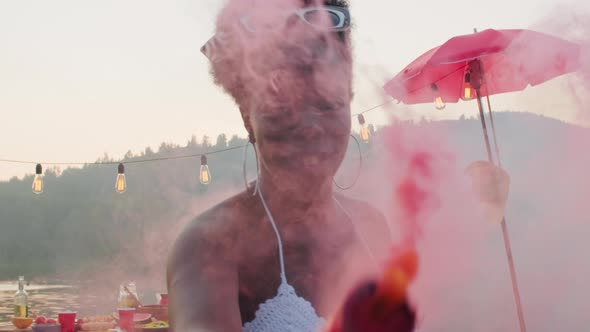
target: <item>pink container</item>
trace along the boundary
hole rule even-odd
[[[58,321],[61,326],[61,332],[75,332],[76,312],[60,312],[62,313],[58,313]]]
[[[159,304],[162,305],[168,305],[168,294],[166,293],[159,293],[158,296],[159,300]]]
[[[127,332],[133,332],[134,328],[134,316],[136,309],[134,308],[120,308],[118,309],[119,319],[119,327],[123,330]]]

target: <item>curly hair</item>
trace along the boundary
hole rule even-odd
[[[242,42],[233,38],[231,31],[232,29],[227,22],[234,22],[234,18],[240,16],[248,8],[265,3],[270,0],[228,0],[226,5],[219,14],[216,24],[216,36],[223,40],[223,56],[211,62],[210,71],[215,83],[231,96],[238,105],[242,106],[252,92],[247,89],[252,78],[244,74],[244,62],[245,52]],[[349,7],[348,1],[344,0],[323,0],[324,5],[336,6],[347,8]],[[299,0],[303,8],[321,0]],[[344,33],[339,33],[342,40],[346,38]]]

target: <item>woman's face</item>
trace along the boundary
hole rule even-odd
[[[351,87],[352,75],[351,52],[347,34],[313,28],[293,15],[285,19],[284,28],[270,32],[254,42],[257,46],[246,52],[245,60],[251,73],[257,77],[256,91],[251,91],[249,101],[244,111],[246,125],[256,141],[259,156],[262,166],[273,175],[282,176],[304,175],[311,179],[315,179],[334,175],[343,159],[348,143],[351,123],[350,104],[352,96]]]

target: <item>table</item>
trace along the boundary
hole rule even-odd
[[[28,328],[28,329],[21,330],[23,329],[16,329],[12,323],[10,322],[8,322],[4,323],[0,322],[0,332],[32,332],[32,329]]]

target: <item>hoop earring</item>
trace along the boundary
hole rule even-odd
[[[342,190],[347,190],[353,187],[357,182],[360,176],[363,165],[363,159],[361,147],[360,143],[356,137],[351,134],[350,136],[355,142],[357,146],[359,154],[359,165],[354,181],[348,186],[340,186],[336,181],[334,177],[333,181],[334,185],[338,188]]]
[[[243,178],[245,187],[247,193],[250,189],[250,186],[248,185],[247,172],[247,162],[248,148],[251,144],[254,150],[254,151],[256,163],[256,177],[255,181],[254,190],[252,194],[254,196],[256,195],[259,189],[259,180],[258,182],[259,174],[259,161],[257,156],[257,152],[255,144],[250,141],[245,145],[243,159]]]

